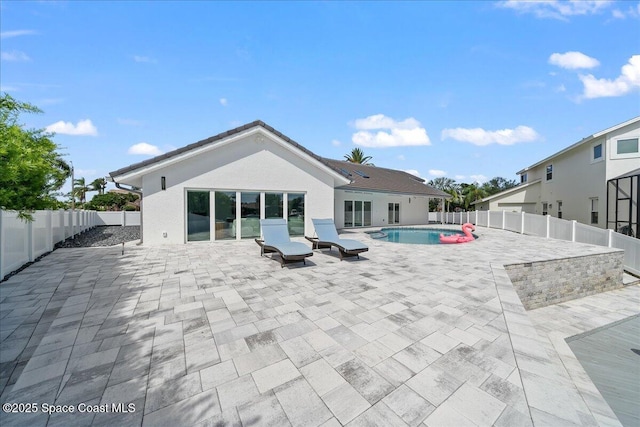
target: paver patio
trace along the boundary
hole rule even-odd
[[[59,249],[0,285],[0,403],[38,403],[40,411],[28,414],[0,413],[0,425],[274,425],[337,426],[341,425],[434,426],[620,425],[616,418],[571,353],[563,338],[640,313],[640,284],[532,311],[525,312],[502,265],[596,253],[609,249],[478,228],[479,240],[465,245],[407,245],[371,240],[365,233],[349,233],[349,237],[365,241],[371,248],[361,259],[340,261],[337,252],[317,251],[306,263],[282,268],[277,261],[259,255],[259,247],[251,241],[206,243],[152,248],[128,245],[123,256],[120,248]],[[75,413],[42,414],[42,404],[73,405]],[[80,412],[80,403],[111,412]],[[135,411],[115,412],[111,405],[119,403]]]

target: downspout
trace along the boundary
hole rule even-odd
[[[131,188],[127,188],[120,186],[122,185],[114,180],[113,179],[114,185],[115,183],[116,188],[130,192],[132,192],[138,194],[140,198],[140,238],[139,245],[143,243],[143,192],[139,190],[135,190]]]

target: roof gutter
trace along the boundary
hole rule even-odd
[[[111,177],[112,180],[117,188],[119,189],[138,194],[140,198],[140,240],[138,244],[142,244],[143,242],[143,192],[139,190],[136,190],[132,188],[126,188],[122,186],[121,185],[121,184],[117,182]]]

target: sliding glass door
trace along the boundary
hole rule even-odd
[[[210,240],[210,193],[207,191],[187,191],[187,241],[206,241]]]
[[[344,218],[344,227],[363,227],[371,226],[372,210],[372,201],[353,201],[349,200],[345,201]]]

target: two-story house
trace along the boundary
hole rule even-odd
[[[607,182],[632,174],[640,168],[640,116],[589,136],[566,148],[517,172],[520,178],[520,185],[513,188],[478,201],[475,205],[478,210],[502,210],[550,215],[607,229],[607,209],[611,217],[615,212],[616,196],[609,194],[609,203],[607,189],[611,193],[612,185]],[[638,215],[638,188],[629,192],[628,207],[634,218]],[[610,228],[616,228],[615,223],[609,222]],[[634,223],[637,228],[637,219]]]

